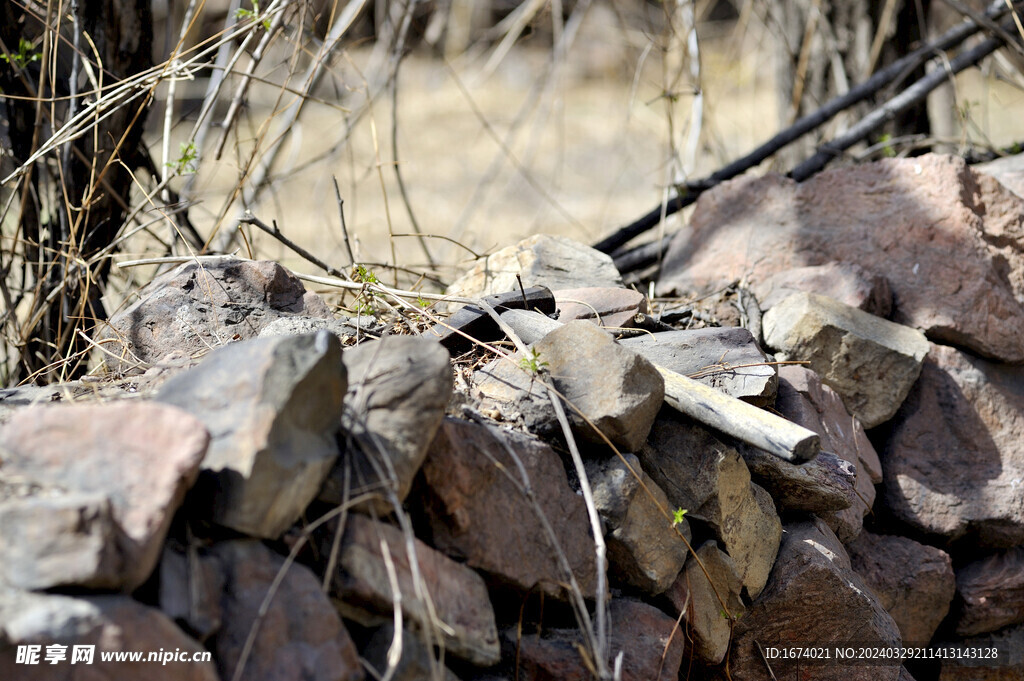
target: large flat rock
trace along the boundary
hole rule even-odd
[[[716,388],[728,395],[762,406],[774,401],[777,385],[777,372],[748,330],[737,327],[713,327],[702,329],[660,332],[621,340],[621,344],[637,352],[653,363]]]
[[[897,302],[892,321],[923,330],[930,339],[966,347],[981,355],[1018,363],[1024,359],[1024,200],[989,176],[975,172],[958,157],[928,155],[904,159],[891,159],[825,171],[800,184],[777,175],[743,177],[719,185],[699,197],[689,227],[676,233],[664,258],[658,290],[711,291],[744,277],[756,283],[786,269],[836,262],[850,262],[887,279]]]

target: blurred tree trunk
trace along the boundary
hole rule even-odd
[[[916,47],[925,39],[931,0],[768,0],[766,20],[770,31],[775,37],[776,71],[780,128],[813,111],[831,98],[844,93],[849,87],[866,79],[875,71],[891,63]],[[845,129],[871,107],[869,102],[836,117],[832,124],[804,137],[777,156],[777,161],[785,170],[808,157],[815,147]],[[921,104],[890,123],[885,133],[895,137],[911,134],[930,134],[931,128],[925,106]],[[901,83],[895,83],[891,90],[880,93],[879,101],[892,96]],[[911,82],[924,74],[911,72],[903,83]]]
[[[27,319],[38,322],[21,327],[20,363],[14,378],[44,380],[82,373],[87,346],[76,331],[87,331],[106,316],[100,298],[110,271],[110,258],[94,258],[118,238],[130,201],[132,180],[130,171],[148,164],[141,140],[149,99],[148,95],[122,104],[93,124],[86,134],[37,160],[19,185],[20,231],[24,246],[22,253],[3,253],[6,265],[19,261],[24,270],[20,294],[31,306]],[[27,41],[39,57],[19,68],[0,67],[0,88],[15,97],[4,98],[14,160],[21,165],[61,126],[99,96],[108,96],[113,85],[152,66],[152,24],[149,0],[79,0],[62,4],[69,14],[57,17],[57,5],[0,0],[0,36],[9,61]],[[46,368],[77,352],[79,361],[55,370]],[[103,92],[96,93],[94,83],[85,78],[86,64]]]

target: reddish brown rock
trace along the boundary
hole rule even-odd
[[[919,380],[896,419],[882,458],[885,472],[885,502],[897,517],[918,530],[953,541],[966,535],[983,546],[1003,549],[1024,543],[1024,429],[1024,368],[1004,366],[978,359],[950,347],[933,345]]]
[[[568,581],[547,539],[547,533],[537,514],[538,510],[524,493],[524,481],[519,477],[525,473],[540,511],[544,513],[583,593],[593,599],[596,588],[595,550],[584,500],[570,488],[562,462],[556,452],[542,441],[448,417],[443,423],[430,449],[422,469],[425,484],[424,507],[436,547],[488,575],[492,579],[526,592],[541,589],[555,597],[565,593],[559,585]]]
[[[958,570],[956,576],[956,588],[962,603],[961,613],[957,622],[956,633],[962,636],[971,636],[992,632],[1007,626],[1024,622],[1024,547],[1018,547],[971,563]]]
[[[198,419],[174,407],[146,402],[121,403],[104,405],[35,407],[20,411],[0,431],[0,458],[7,481],[24,481],[29,490],[20,502],[4,511],[3,537],[20,542],[6,550],[4,574],[27,588],[82,585],[131,590],[143,583],[154,569],[173,516],[198,474],[210,437]],[[49,509],[47,517],[33,517],[32,509]],[[33,500],[32,488],[52,498]]]
[[[656,368],[640,355],[616,343],[610,334],[587,322],[573,321],[549,333],[532,346],[539,360],[547,363],[546,369],[555,388],[564,399],[576,408],[566,408],[567,415],[577,435],[586,441],[600,444],[604,442],[602,435],[623,451],[634,452],[642,445],[664,400],[664,381]]]
[[[729,661],[732,678],[754,681],[767,681],[771,677],[761,652],[764,647],[791,645],[819,646],[876,645],[898,646],[901,641],[897,626],[864,582],[852,570],[844,547],[832,531],[818,518],[813,521],[787,525],[776,563],[765,589],[735,626]],[[829,664],[813,667],[811,679],[825,681],[896,681],[900,672],[899,666],[853,666]],[[776,659],[770,664],[777,679],[791,678],[803,661]]]
[[[320,581],[307,567],[295,563],[289,564],[258,541],[240,540],[220,543],[213,546],[207,560],[215,560],[223,575],[224,590],[220,598],[223,625],[210,642],[223,680],[234,678],[239,665],[245,663],[240,678],[263,681],[362,681],[364,675],[355,647],[330,600],[321,588]],[[255,627],[255,637],[244,661],[246,642]]]
[[[646,298],[643,294],[632,289],[618,288],[592,288],[561,289],[554,292],[559,311],[558,320],[564,322],[579,319],[592,321],[603,327],[616,328],[627,328],[635,326],[634,318],[637,314],[648,310]]]
[[[389,573],[391,569],[401,595],[401,610],[406,623],[425,635],[434,636],[440,631],[447,653],[478,666],[490,666],[498,663],[500,652],[494,613],[483,579],[471,569],[453,561],[410,535],[409,542],[401,529],[352,513],[347,518],[338,559],[338,566],[332,580],[332,594],[342,615],[365,626],[377,626],[393,620],[394,600]],[[323,555],[330,555],[334,535],[332,531],[322,545]],[[430,603],[420,595],[424,590],[430,595]],[[386,561],[382,546],[386,547],[388,557]],[[417,577],[422,581],[417,588]]]
[[[1021,239],[1024,234],[1024,200],[987,175],[975,173],[958,157],[928,155],[921,157],[886,160],[825,171],[800,184],[777,175],[740,177],[701,194],[688,228],[675,234],[663,261],[658,290],[711,291],[745,276],[755,283],[784,270],[836,261],[857,264],[887,279],[898,304],[892,320],[924,331],[932,340],[955,344],[983,355],[1013,362],[1024,362],[1024,262]]]
[[[218,677],[209,652],[198,643],[186,636],[161,612],[121,595],[81,597],[31,593],[0,589],[0,678],[21,681],[78,681],[82,679],[176,681],[217,681]],[[142,653],[142,660],[103,660],[104,654]],[[18,661],[19,650],[22,655],[36,654],[38,662],[30,664]],[[91,658],[75,657],[84,654]]]
[[[223,617],[221,598],[224,588],[225,576],[218,563],[210,558],[208,548],[195,545],[184,547],[178,541],[171,540],[166,543],[161,559],[158,596],[160,610],[200,642],[204,642],[221,628]]]
[[[610,603],[609,670],[613,667],[615,656],[622,652],[623,659],[621,680],[626,681],[676,681],[684,650],[684,634],[674,620],[652,606],[635,600],[617,599]],[[579,630],[552,629],[540,635],[529,634],[518,637],[515,628],[503,632],[506,642],[518,651],[519,681],[590,681],[594,678],[580,651],[585,649]]]
[[[839,395],[822,381],[816,373],[802,366],[784,365],[779,369],[779,390],[775,407],[784,417],[819,434],[823,450],[835,454],[853,466],[855,473],[855,494],[850,497],[851,503],[846,509],[832,510],[820,514],[844,543],[851,541],[860,531],[864,517],[869,513],[876,496],[875,485],[883,481],[880,459],[859,421],[848,412]]]
[[[1019,196],[1024,197],[1024,154],[1019,154],[1001,158],[985,163],[973,166],[974,171],[992,176],[1002,184]]]
[[[697,657],[707,664],[716,665],[722,662],[728,650],[732,631],[732,622],[745,614],[746,608],[741,597],[743,585],[734,562],[730,557],[719,549],[714,541],[708,541],[696,551],[696,560],[692,558],[666,594],[677,612],[683,613],[688,626],[687,634],[692,638],[694,651]]]
[[[830,262],[822,265],[797,268],[781,271],[755,283],[752,288],[762,310],[769,309],[792,293],[800,291],[815,293],[837,300],[845,304],[883,318],[888,318],[892,311],[893,296],[887,280],[883,277],[868,271],[859,265],[850,263]]]
[[[853,569],[864,580],[899,627],[902,638],[907,645],[928,643],[947,614],[956,589],[956,584],[949,555],[937,548],[921,544],[908,538],[891,535],[878,535],[864,531],[847,546]]]
[[[124,357],[126,368],[136,359],[151,363],[178,349],[192,356],[233,341],[256,337],[264,326],[281,317],[308,316],[330,319],[334,318],[320,296],[307,291],[293,274],[276,262],[240,260],[226,256],[220,259],[185,263],[157,277],[139,292],[139,300],[111,317],[104,335],[124,344],[120,350],[114,343],[103,346],[109,351]]]

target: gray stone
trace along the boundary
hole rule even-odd
[[[643,468],[665,492],[672,507],[686,509],[689,517],[706,522],[715,533],[724,549],[735,562],[747,592],[753,599],[761,592],[776,557],[782,529],[771,495],[751,481],[749,470],[736,450],[721,443],[703,428],[667,407],[662,411],[654,425],[647,442],[637,454]]]
[[[588,442],[603,443],[602,435],[623,451],[634,452],[642,445],[664,399],[664,381],[656,368],[640,355],[616,343],[608,333],[587,322],[576,320],[551,332],[532,347],[540,361],[548,363],[546,369],[555,388],[571,406],[565,410],[577,436]]]
[[[0,431],[0,456],[4,478],[0,485],[3,522],[0,536],[18,545],[6,544],[3,574],[11,583],[28,589],[70,586],[132,590],[142,584],[154,569],[173,516],[197,477],[210,438],[200,422],[189,414],[170,406],[141,402],[122,402],[106,405],[34,407],[19,411]]]
[[[821,265],[795,268],[778,272],[752,285],[752,289],[762,309],[767,310],[779,303],[791,294],[802,291],[819,294],[836,300],[844,304],[883,318],[888,318],[892,312],[893,296],[887,280],[882,276],[869,272],[859,265],[853,263],[832,262]]]
[[[771,660],[771,673],[766,666],[761,651],[765,647],[808,643],[815,646],[899,646],[901,642],[898,627],[864,582],[853,572],[843,544],[819,518],[809,522],[787,524],[775,566],[764,590],[734,627],[734,636],[729,658],[730,669],[734,678],[755,681],[790,678],[807,663],[803,660],[779,659]],[[825,681],[896,681],[900,673],[900,666],[887,664],[872,666],[827,664],[813,667],[813,679]]]
[[[771,494],[777,506],[783,511],[805,511],[821,514],[843,510],[852,506],[856,497],[855,488],[856,470],[852,464],[828,452],[823,452],[809,462],[797,465],[752,447],[742,447],[740,451],[753,479]]]
[[[424,485],[423,507],[430,527],[434,546],[486,574],[493,581],[526,592],[539,590],[557,597],[565,597],[562,585],[568,582],[537,513],[544,514],[583,594],[593,599],[597,585],[594,548],[585,503],[570,487],[558,453],[541,441],[510,432],[449,418],[444,421],[430,449],[422,470]],[[527,476],[535,504],[524,493],[523,473]]]
[[[621,651],[623,655],[621,681],[676,681],[684,650],[684,635],[676,626],[675,621],[653,606],[629,599],[614,599],[609,608],[611,634],[609,644],[612,659]],[[550,629],[541,634],[527,634],[519,636],[516,628],[504,630],[503,637],[515,656],[519,681],[591,681],[594,677],[591,661],[584,659],[585,647],[579,631],[574,629]],[[613,669],[613,660],[608,660],[608,668]]]
[[[673,527],[672,512],[666,495],[642,469],[636,455],[626,454],[621,458],[614,456],[602,463],[591,462],[587,466],[587,474],[592,486],[595,505],[606,525],[607,552],[611,574],[623,582],[652,595],[665,591],[677,577],[686,559],[688,550],[686,544],[691,538],[689,526],[685,519]]]
[[[1024,497],[1019,488],[1024,476],[1024,423],[1020,417],[1024,410],[1024,368],[1005,366],[981,360],[946,346],[933,345],[922,371],[921,377],[895,420],[882,457],[885,471],[885,503],[897,518],[943,542],[964,539],[971,543],[994,548],[1007,548],[1024,544]]]
[[[214,560],[222,572],[224,588],[220,598],[224,624],[210,641],[222,679],[234,679],[253,629],[255,633],[240,678],[256,681],[362,681],[364,675],[355,646],[330,600],[321,588],[320,580],[305,566],[295,563],[286,564],[285,560],[256,540],[236,540],[214,544],[206,560]]]
[[[708,541],[697,550],[696,557],[700,560],[691,560],[670,588],[666,594],[677,611],[683,614],[689,628],[687,634],[692,636],[694,653],[703,663],[717,665],[723,661],[728,650],[734,621],[742,617],[746,610],[741,595],[743,586],[734,561],[717,547],[715,541]]]
[[[736,327],[715,327],[711,328],[661,332],[622,340],[621,344],[640,354],[655,364],[702,382],[732,396],[762,407],[774,401],[777,385],[776,370],[747,329]]]
[[[894,415],[920,373],[921,364],[928,351],[928,342],[921,332],[883,319],[816,294],[798,293],[787,298],[767,312],[763,319],[765,342],[778,352],[778,358],[805,361],[832,388],[841,396],[849,412],[857,417],[866,428],[872,428],[888,420]]]
[[[217,681],[218,677],[209,653],[200,644],[186,636],[162,613],[121,595],[80,597],[22,592],[0,588],[0,678],[21,681],[76,681],[80,679],[178,681]],[[39,663],[27,664],[17,661],[20,646],[35,646]],[[142,660],[103,660],[106,653],[142,652]],[[91,650],[91,663],[74,656]],[[52,663],[46,659],[50,653],[56,661]]]
[[[433,339],[409,336],[390,336],[345,350],[342,359],[347,370],[348,386],[342,423],[346,433],[354,442],[331,472],[320,494],[321,500],[339,504],[345,497],[345,467],[351,467],[352,495],[376,492],[379,496],[374,506],[379,514],[387,514],[393,509],[391,500],[404,501],[442,419],[452,392],[453,380],[448,351]],[[395,495],[380,492],[382,485]]]
[[[657,293],[714,291],[744,277],[756,283],[779,271],[837,261],[857,264],[889,281],[897,306],[892,320],[924,331],[931,340],[966,348],[980,355],[1015,363],[1024,362],[1024,249],[1022,245],[1024,200],[989,176],[972,171],[960,157],[927,155],[913,158],[891,159],[826,170],[800,184],[778,175],[746,176],[721,184],[701,195],[686,229],[677,231],[663,259]]]
[[[365,626],[378,626],[393,619],[394,604],[388,562],[401,595],[401,611],[406,622],[422,634],[432,636],[440,632],[447,653],[478,666],[491,666],[499,661],[500,651],[493,609],[483,579],[471,569],[453,561],[412,536],[408,543],[401,529],[352,513],[347,518],[339,554],[337,570],[332,578],[332,594],[342,615]],[[322,546],[324,555],[330,554],[333,532]],[[430,605],[421,594],[423,589],[430,597]],[[416,586],[416,575],[422,580],[421,589]],[[386,547],[388,560],[384,556],[382,546]],[[419,566],[414,573],[413,560]]]
[[[1017,547],[971,563],[958,570],[956,576],[956,588],[962,603],[956,626],[956,633],[961,636],[972,636],[995,631],[1006,626],[1024,623],[1024,547]]]
[[[123,358],[120,368],[130,368],[137,359],[151,364],[176,349],[194,357],[220,345],[257,336],[262,328],[277,319],[298,316],[333,318],[324,301],[317,295],[307,291],[299,280],[280,264],[269,261],[245,261],[226,256],[220,259],[185,263],[157,277],[138,293],[139,300],[111,316],[102,337],[117,340],[121,345],[110,343],[103,345],[108,351]]]
[[[589,287],[587,288],[563,289],[553,292],[558,306],[558,320],[564,323],[576,319],[581,319],[595,322],[600,326],[612,329],[634,327],[636,314],[646,313],[648,309],[646,297],[641,293],[632,289]]]
[[[315,332],[320,329],[326,329],[343,341],[347,338],[355,335],[355,330],[350,326],[351,320],[346,317],[334,319],[312,316],[296,316],[276,319],[263,326],[257,335],[263,337],[302,335]]]
[[[877,535],[865,531],[847,545],[853,569],[860,575],[895,621],[906,644],[923,644],[930,641],[939,625],[948,613],[956,588],[950,556],[940,549],[922,544],[908,538],[891,535]]]
[[[562,236],[534,235],[513,246],[499,250],[482,260],[448,287],[446,293],[453,296],[476,297],[516,290],[520,284],[515,275],[520,275],[523,287],[544,285],[552,290],[588,287],[622,287],[622,280],[610,257],[583,244]]]
[[[197,513],[208,513],[211,520],[254,537],[277,538],[295,521],[315,497],[339,454],[335,436],[340,426],[346,375],[337,338],[323,329],[314,334],[256,339],[219,348],[191,371],[175,376],[161,388],[156,399],[194,413],[213,435],[194,499],[211,507],[195,509]]]

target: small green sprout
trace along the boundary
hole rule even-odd
[[[197,168],[195,163],[198,155],[194,142],[182,142],[179,147],[179,157],[176,161],[166,164],[166,166],[173,169],[179,174],[192,174],[196,172]]]
[[[0,54],[0,59],[8,63],[12,61],[20,68],[25,68],[29,63],[41,60],[40,55],[34,48],[31,42],[19,37],[18,53],[13,55],[4,54]]]
[[[425,299],[421,296],[417,296],[416,303],[419,307],[424,308],[430,307],[431,302]]]
[[[355,265],[353,269],[352,277],[354,281],[362,283],[374,284],[378,284],[379,280],[373,271],[362,265]]]
[[[545,361],[541,361],[539,354],[535,348],[530,348],[530,354],[520,359],[520,367],[534,375],[539,374],[541,370],[549,365],[549,363]]]
[[[686,509],[678,508],[673,511],[673,519],[672,526],[675,527],[682,523],[684,521],[684,517],[688,511]]]
[[[268,18],[259,19],[260,15],[259,0],[252,0],[252,10],[241,8],[236,9],[235,18],[239,20],[248,19],[258,20],[261,23],[265,30],[269,31],[271,26],[271,22]]]
[[[886,133],[879,136],[879,142],[882,146],[882,152],[884,156],[891,158],[896,156],[896,152],[892,144],[892,134]]]

